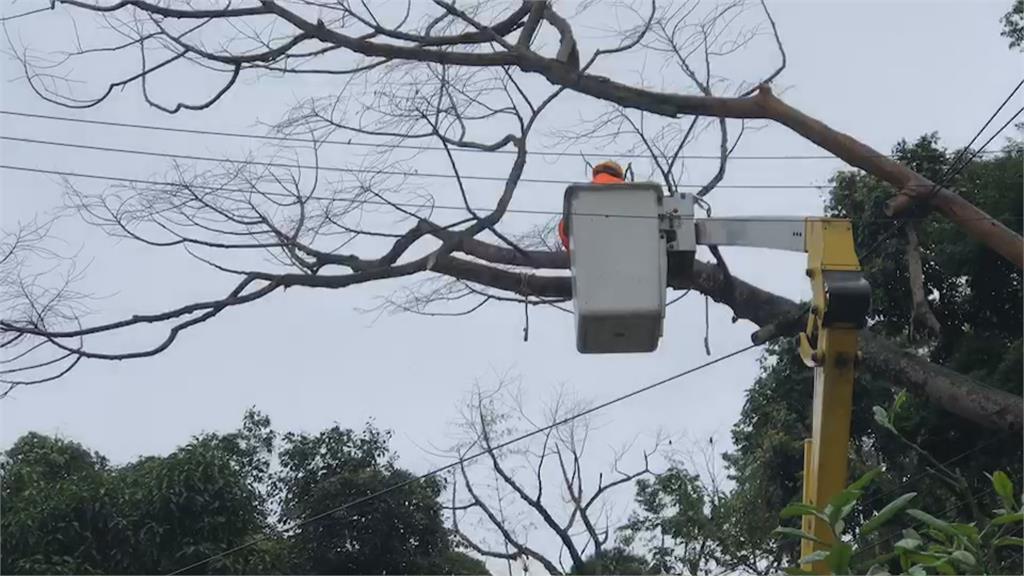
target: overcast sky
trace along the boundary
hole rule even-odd
[[[448,444],[456,406],[475,382],[493,384],[497,373],[517,374],[528,398],[538,402],[563,383],[582,397],[599,401],[703,362],[704,299],[693,294],[669,310],[659,351],[648,355],[586,356],[576,353],[572,316],[550,309],[531,309],[529,342],[522,342],[523,308],[496,304],[467,317],[439,318],[361,313],[401,284],[390,282],[334,291],[294,289],[231,311],[184,334],[170,350],[154,358],[124,362],[87,362],[61,381],[18,390],[0,403],[3,448],[30,430],[70,437],[122,464],[141,455],[166,453],[198,432],[233,430],[247,406],[255,406],[270,415],[276,429],[314,432],[334,423],[357,428],[369,419],[395,431],[394,444],[403,464],[418,471],[440,461],[423,448]],[[788,103],[886,152],[897,140],[936,130],[949,147],[964,145],[1022,76],[1020,54],[1008,50],[998,24],[1010,2],[771,2],[790,59],[780,82]],[[91,262],[83,288],[108,297],[94,303],[97,320],[151,312],[223,293],[227,284],[183,254],[112,241],[78,223],[66,222],[59,233]],[[593,459],[606,458],[611,446],[637,435],[648,436],[659,430],[700,439],[717,436],[723,448],[758,369],[759,352],[751,352],[604,411],[596,420],[602,426]],[[0,108],[8,110],[230,131],[257,132],[256,121],[275,122],[297,99],[325,93],[326,83],[306,81],[242,83],[211,111],[170,117],[146,107],[135,87],[86,112],[72,112],[41,102],[18,77],[18,67],[4,59]],[[250,146],[235,140],[165,134],[0,116],[3,134],[172,152],[243,156]],[[60,149],[2,141],[0,155],[6,164],[144,177],[163,173],[167,165],[162,159]],[[793,299],[809,296],[800,255],[747,250],[725,250],[734,275]],[[719,190],[711,195],[716,214],[820,215],[823,197],[817,190]],[[4,230],[58,204],[62,188],[53,177],[0,170],[0,209]],[[823,184],[841,164],[832,160],[738,161],[731,163],[725,184]],[[744,137],[737,155],[816,153],[816,149],[782,127],[772,125]],[[745,345],[755,327],[746,321],[731,323],[729,309],[711,303],[711,354],[724,354]],[[10,25],[36,49],[48,48],[52,23],[68,17],[49,14]],[[557,210],[562,202],[560,186],[522,187],[513,206]],[[526,175],[574,180],[582,173],[578,159],[530,162]],[[774,65],[769,44],[746,54],[735,75],[752,78]],[[631,83],[645,74],[640,62],[627,62],[610,72]],[[517,216],[504,225],[512,233],[536,222]],[[38,5],[25,0],[3,6],[5,15]],[[104,340],[107,349],[133,342],[128,335]],[[490,174],[486,164],[469,164],[468,172]],[[80,25],[84,36],[100,33],[85,20]],[[592,102],[576,99],[584,115]],[[422,158],[425,171],[436,159]],[[164,85],[189,79],[170,77]]]

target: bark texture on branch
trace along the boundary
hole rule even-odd
[[[941,334],[941,326],[931,309],[926,294],[923,275],[923,269],[920,251],[920,245],[914,223],[909,221],[904,224],[904,229],[907,237],[906,256],[908,267],[909,282],[912,299],[912,310],[910,331],[912,338],[915,332],[915,328],[919,326],[925,328],[931,336],[936,337]]]
[[[890,341],[866,329],[861,332],[861,349],[864,359],[864,365],[876,375],[890,377],[888,383],[895,388],[903,388],[922,396],[945,410],[988,428],[1015,431],[1024,430],[1024,398],[983,384],[967,376],[932,363],[899,347]],[[715,265],[697,262],[697,269],[690,287],[730,307],[736,316],[763,326],[791,318],[801,312],[801,306],[793,301],[761,289],[735,277],[727,279]],[[800,326],[791,324],[793,330],[788,334],[781,332],[777,336],[793,336]]]
[[[909,390],[950,412],[987,428],[1018,431],[1024,429],[1024,398],[986,385],[972,378],[937,365],[907,351],[866,329],[861,334],[861,347],[864,357],[864,365],[877,375],[889,375],[887,383],[894,388]],[[794,322],[804,311],[801,305],[789,299],[770,292],[734,276],[725,274],[718,265],[695,260],[692,277],[669,277],[669,286],[676,289],[693,289],[730,308],[736,318],[750,321],[760,327],[774,327],[772,337],[792,337],[802,328],[803,322]],[[529,276],[525,285],[520,274],[495,268],[485,263],[450,256],[445,262],[456,277],[525,296],[524,289],[534,296],[571,298],[571,279],[565,276]],[[563,252],[528,251],[526,257],[509,248],[474,240],[463,246],[467,253],[481,260],[509,265],[523,265],[530,259],[552,269],[569,268],[568,256]]]
[[[887,213],[894,215],[901,213],[916,201],[924,201],[935,208],[974,239],[986,245],[1019,268],[1024,268],[1024,240],[1016,233],[959,195],[925,178],[911,169],[849,136],[836,130],[792,107],[763,89],[762,93],[769,118],[787,126],[799,134],[852,165],[890,184],[900,192],[887,209]]]
[[[865,366],[877,376],[889,375],[895,385],[927,398],[931,402],[950,412],[988,428],[1020,432],[1024,423],[1024,403],[1022,397],[981,384],[961,374],[938,365],[924,361],[919,357],[896,346],[891,342],[865,329],[861,334],[861,347]]]
[[[539,72],[553,83],[566,86],[573,90],[628,107],[671,116],[687,115],[770,120],[780,123],[848,163],[892,185],[900,193],[887,210],[891,215],[899,214],[916,201],[927,202],[972,237],[998,253],[1019,268],[1024,268],[1024,239],[1004,225],[959,195],[936,184],[907,167],[854,138],[837,130],[789,105],[774,95],[769,86],[763,86],[750,97],[730,98],[666,94],[631,87],[603,77],[575,73],[546,61],[536,66],[520,66],[525,70]]]

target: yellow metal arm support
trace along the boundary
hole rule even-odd
[[[855,363],[858,351],[858,331],[865,323],[870,290],[860,273],[861,269],[855,252],[851,224],[848,220],[830,219],[807,219],[805,230],[805,244],[808,257],[807,274],[811,280],[813,296],[806,330],[799,335],[800,354],[806,364],[814,368],[812,437],[804,443],[804,469],[803,502],[818,507],[823,506],[845,488],[847,478],[850,426]],[[814,516],[804,516],[802,529],[825,542],[833,542],[833,537],[827,525]],[[801,542],[801,557],[824,546],[809,540]],[[828,567],[819,561],[808,567],[816,573],[828,573]]]

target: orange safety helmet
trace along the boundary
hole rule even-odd
[[[592,170],[592,174],[595,178],[599,174],[607,174],[620,179],[624,179],[624,170],[617,162],[610,160],[606,160],[595,165]]]
[[[624,182],[624,171],[619,163],[611,160],[605,160],[593,166],[592,173],[593,183],[598,184],[615,184]],[[566,251],[569,251],[569,240],[568,227],[564,217],[558,222],[557,231],[562,244]]]

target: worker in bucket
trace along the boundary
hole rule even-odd
[[[595,165],[592,170],[592,178],[591,182],[595,184],[616,184],[624,182],[624,172],[621,166],[616,162],[610,160],[606,160]],[[560,221],[558,227],[558,233],[563,246],[568,253],[569,250],[569,237],[564,216]]]

